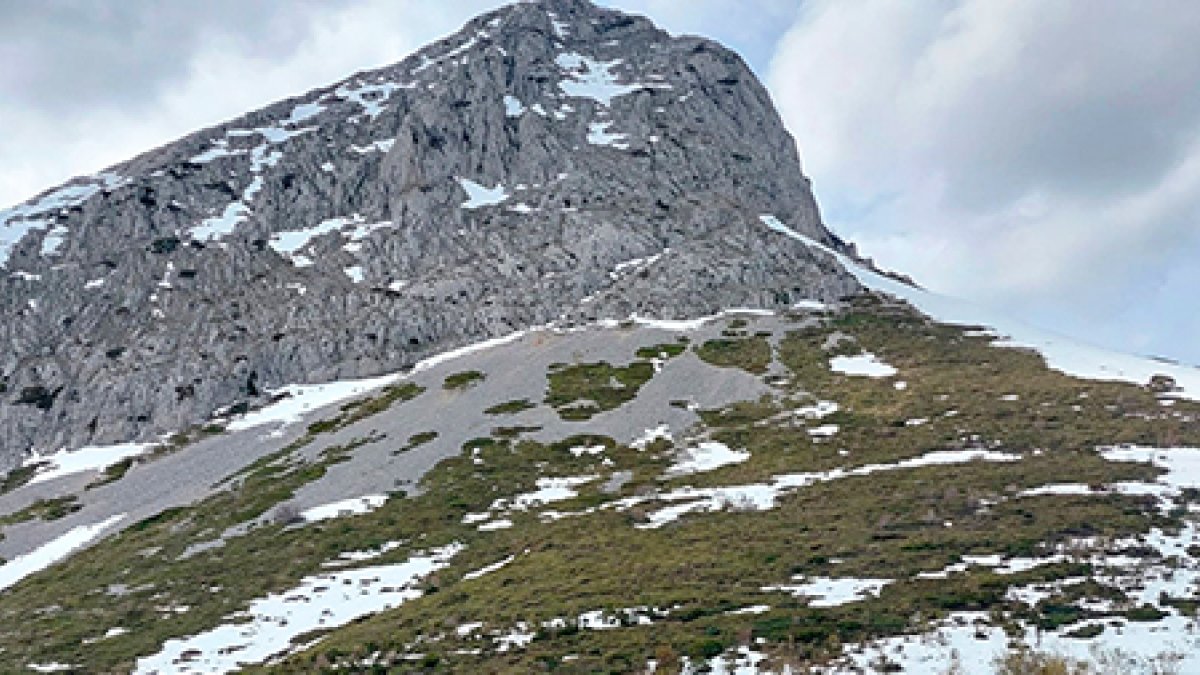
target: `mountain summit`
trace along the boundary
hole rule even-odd
[[[215,412],[251,408],[280,386],[401,370],[430,354],[525,327],[636,315],[680,319],[731,307],[784,308],[802,299],[834,300],[858,289],[857,283],[834,259],[771,231],[783,226],[840,251],[846,247],[823,226],[794,144],[762,86],[738,55],[706,39],[670,36],[647,20],[577,0],[538,0],[493,11],[395,65],[357,75],[192,135],[0,213],[0,470],[14,465],[23,453],[148,438],[208,419]]]

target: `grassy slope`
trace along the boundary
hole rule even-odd
[[[1152,477],[1147,466],[1103,462],[1092,450],[1098,444],[1128,443],[1200,445],[1196,405],[1181,403],[1169,411],[1138,386],[1078,381],[1046,369],[1033,353],[990,347],[986,340],[865,298],[855,309],[818,326],[776,336],[773,356],[792,374],[773,397],[703,414],[706,433],[753,454],[748,462],[664,483],[660,477],[671,459],[667,442],[643,452],[618,447],[601,456],[574,457],[568,441],[554,446],[500,438],[480,449],[481,464],[464,457],[445,461],[426,477],[421,497],[392,499],[375,513],[290,529],[267,520],[252,536],[231,538],[222,546],[179,561],[187,545],[212,539],[230,526],[265,515],[343,454],[332,451],[317,465],[299,465],[284,453],[249,470],[240,488],[142,524],[0,594],[0,647],[7,663],[58,662],[81,664],[90,672],[121,671],[165,640],[209,628],[253,598],[289,587],[339,553],[404,540],[406,544],[369,565],[403,560],[413,551],[458,540],[468,548],[426,584],[426,596],[332,633],[314,648],[291,659],[281,670],[306,671],[359,663],[371,655],[404,664],[401,671],[523,672],[550,667],[569,672],[626,672],[656,656],[667,668],[681,655],[701,658],[753,638],[764,638],[777,659],[800,662],[833,653],[845,642],[911,629],[950,610],[991,609],[998,618],[1030,611],[1003,601],[1007,586],[1082,572],[1070,563],[1001,577],[981,569],[940,581],[902,580],[919,571],[938,569],[968,553],[1028,554],[1069,537],[1139,533],[1166,518],[1133,497],[1043,497],[1004,501],[1020,489],[1058,482],[1103,483]],[[773,475],[890,461],[981,444],[1026,456],[1021,462],[921,468],[823,483],[786,495],[771,511],[696,513],[658,531],[637,528],[653,504],[542,523],[533,512],[513,514],[514,528],[484,533],[461,523],[463,514],[485,510],[495,499],[531,490],[537,477],[633,472],[618,495],[602,494],[596,481],[553,509],[574,511],[678,485],[732,485],[762,481]],[[877,599],[824,610],[786,594],[759,590],[799,574],[897,578]],[[559,369],[549,398],[562,407],[584,400],[624,406],[625,386],[635,390],[654,374],[602,365],[591,371]],[[831,332],[845,333],[901,371],[892,381],[831,374],[824,341]],[[589,611],[641,606],[670,610],[655,626],[608,630],[538,629],[544,622]],[[697,353],[716,365],[763,373],[772,342],[758,335],[732,348],[697,345]],[[479,621],[486,631],[508,631],[520,621],[537,629],[528,648],[500,654],[491,642],[457,637],[455,625]],[[841,431],[831,440],[814,441],[786,412],[815,398],[837,401],[842,410],[816,424],[838,424]],[[462,575],[513,554],[515,562],[483,578],[463,582]],[[80,643],[118,625],[132,632],[85,647]],[[762,603],[772,607],[761,615],[727,615],[728,610]],[[403,402],[398,397],[366,408],[373,413]],[[154,609],[173,605],[192,607],[182,614]],[[927,425],[906,426],[912,418],[928,418]]]

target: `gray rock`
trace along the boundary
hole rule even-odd
[[[202,131],[90,177],[78,179],[0,215],[0,471],[13,467],[26,452],[145,439],[207,419],[218,409],[260,403],[272,387],[397,371],[432,353],[532,325],[638,315],[684,319],[728,307],[782,307],[801,299],[834,300],[859,288],[835,260],[764,227],[758,216],[771,213],[793,229],[827,245],[851,251],[823,226],[793,143],[761,84],[736,54],[706,39],[670,36],[645,20],[576,0],[543,0],[515,5],[478,17],[459,32],[390,67],[364,73]],[[471,184],[496,189],[494,203],[468,204]],[[322,225],[321,233],[307,240],[292,234]]]

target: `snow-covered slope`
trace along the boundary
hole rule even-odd
[[[1164,375],[1173,379],[1179,390],[1174,394],[1194,400],[1200,400],[1200,368],[1107,350],[1036,327],[964,300],[936,293],[907,284],[885,275],[788,227],[772,215],[763,215],[760,220],[769,228],[834,257],[852,273],[864,287],[904,300],[935,320],[953,324],[980,327],[996,336],[998,345],[1033,349],[1042,355],[1050,367],[1072,376],[1089,379],[1120,381],[1145,385],[1156,375]]]

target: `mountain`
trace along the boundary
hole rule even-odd
[[[459,32],[390,67],[364,73],[199,132],[90,177],[76,179],[0,215],[0,387],[0,469],[13,467],[26,452],[153,438],[181,427],[202,424],[217,411],[258,406],[279,386],[393,372],[440,351],[535,325],[637,315],[682,319],[733,306],[782,308],[801,298],[832,300],[856,289],[856,281],[836,264],[763,229],[760,214],[772,214],[813,239],[844,247],[822,224],[791,140],[764,89],[737,55],[707,39],[671,37],[645,19],[599,8],[583,0],[520,4],[479,17]]]
[[[795,150],[765,91],[736,55],[705,39],[668,36],[646,20],[576,0],[540,0],[503,7],[400,63],[282,102],[51,191],[0,216],[5,384],[0,481],[0,672],[925,673],[1200,672],[1200,528],[1200,370],[1092,349],[974,309],[877,271],[823,226]]]

